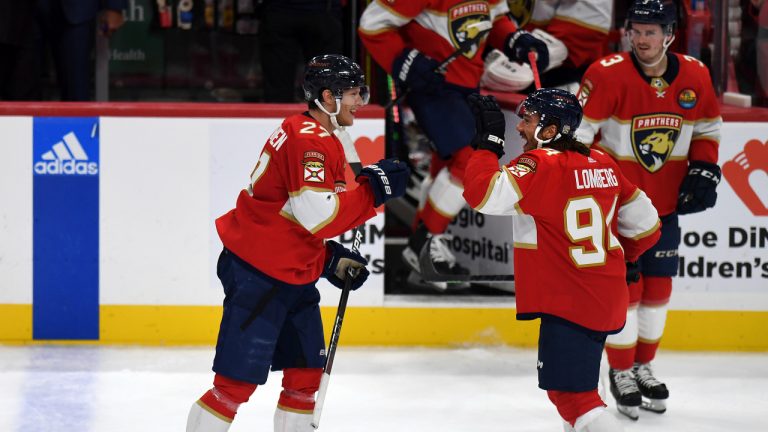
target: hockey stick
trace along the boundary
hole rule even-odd
[[[459,43],[459,47],[436,67],[433,72],[445,75],[448,66],[460,56],[468,52],[471,47],[477,42],[481,40],[485,35],[491,31],[493,25],[491,21],[484,20],[467,26],[469,28],[475,29],[479,32],[472,38],[466,38],[463,42]],[[399,104],[405,96],[409,93],[410,89],[406,88],[396,99],[392,100],[385,106],[385,110],[389,109],[393,106]]]
[[[419,261],[422,280],[429,282],[451,282],[455,283],[466,282],[474,282],[501,283],[514,281],[514,274],[494,275],[473,275],[469,274],[461,275],[439,273],[434,264],[430,256],[429,250],[431,246],[431,242],[436,240],[431,236],[422,248],[419,255]]]
[[[345,285],[342,290],[328,349],[326,362],[318,390],[311,424],[314,429],[318,429],[324,403],[332,370],[341,329],[351,288],[352,281],[355,276],[354,271],[350,266],[345,279]],[[343,129],[336,134],[342,143],[344,150],[347,162],[356,176],[361,172],[362,166],[355,147],[348,133]],[[357,253],[364,235],[364,223],[353,229],[353,241],[350,251]]]
[[[541,84],[540,79],[538,68],[536,61],[536,54],[534,50],[531,50],[528,54],[528,58],[532,71],[534,79],[535,86],[537,90],[541,88]]]

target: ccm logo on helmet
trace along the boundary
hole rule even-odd
[[[387,177],[385,171],[381,169],[381,168],[374,164],[367,167],[373,170],[378,174],[383,185],[385,185],[385,192],[387,195],[391,195],[392,193],[390,185],[389,187],[389,182]]]

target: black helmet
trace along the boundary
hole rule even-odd
[[[545,127],[554,124],[557,126],[559,134],[566,136],[573,136],[582,119],[583,113],[582,108],[576,96],[569,92],[558,88],[543,88],[530,93],[527,97],[521,104],[518,109],[518,115],[521,116],[526,113],[531,114],[536,113],[540,114],[539,126]]]
[[[635,0],[629,9],[625,23],[625,30],[629,30],[631,23],[660,24],[665,34],[670,34],[674,33],[676,21],[676,14],[674,2],[667,2],[667,4],[660,0]]]
[[[360,87],[363,100],[367,104],[369,93],[368,88],[365,84],[365,77],[359,65],[345,56],[334,54],[315,56],[307,65],[303,85],[305,100],[312,101],[320,97],[323,90],[330,89],[336,98],[341,98],[344,90],[355,87]]]

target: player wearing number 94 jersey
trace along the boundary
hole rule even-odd
[[[572,137],[582,117],[581,108],[574,94],[558,89],[541,89],[530,94],[520,107],[521,122],[516,126],[524,142],[524,153],[500,169],[498,159],[503,154],[504,118],[494,99],[473,95],[471,102],[476,118],[475,149],[466,168],[464,197],[473,208],[485,214],[512,215],[517,316],[521,320],[541,318],[539,342],[539,387],[546,391],[563,419],[575,430],[597,432],[621,430],[615,418],[604,411],[604,404],[597,392],[600,359],[607,334],[618,332],[624,326],[628,301],[625,277],[625,259],[635,259],[658,240],[660,223],[657,212],[646,195],[623,176],[616,163],[605,153],[587,148]]]

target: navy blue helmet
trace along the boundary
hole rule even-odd
[[[539,125],[545,127],[555,123],[560,134],[566,136],[573,136],[582,119],[583,113],[582,108],[576,96],[568,91],[556,88],[542,88],[529,94],[527,98],[523,101],[518,109],[518,115],[522,116],[524,113],[532,114],[536,113],[540,114]]]
[[[335,98],[341,98],[345,89],[360,87],[363,100],[367,104],[369,93],[368,88],[365,84],[365,77],[359,65],[343,55],[329,54],[317,56],[311,59],[306,68],[304,81],[303,85],[305,100],[310,101],[319,98],[323,90],[330,89]]]
[[[629,9],[625,23],[625,29],[629,30],[632,23],[655,24],[660,24],[665,34],[670,34],[674,33],[676,21],[676,13],[674,1],[665,3],[661,0],[635,0]]]

